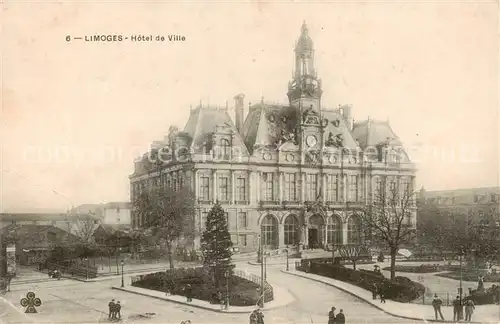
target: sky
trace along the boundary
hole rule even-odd
[[[232,105],[235,94],[245,93],[245,106],[251,101],[287,102],[286,93],[294,64],[293,49],[303,21],[307,22],[315,48],[315,64],[323,85],[322,107],[334,108],[341,104],[353,104],[353,118],[389,120],[392,128],[405,144],[418,169],[417,186],[431,190],[494,186],[499,185],[499,86],[498,5],[494,2],[328,2],[186,2],[40,2],[6,1],[1,15],[3,40],[2,77],[0,211],[65,210],[73,205],[129,200],[129,176],[133,171],[133,158],[146,151],[153,140],[162,140],[171,124],[183,128],[193,104]],[[187,38],[182,42],[88,42],[81,40],[66,41],[66,37],[87,37],[94,35],[149,35],[156,36],[181,35]]]

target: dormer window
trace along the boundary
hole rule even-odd
[[[220,158],[224,160],[229,160],[230,158],[230,153],[231,149],[229,141],[226,139],[221,139],[220,142]]]

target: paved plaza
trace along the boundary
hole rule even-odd
[[[0,305],[1,322],[6,323],[97,323],[110,322],[107,318],[107,303],[113,298],[121,301],[123,322],[136,323],[177,323],[189,319],[193,323],[248,323],[248,314],[224,314],[198,308],[116,290],[110,288],[120,285],[121,279],[117,277],[93,282],[80,282],[72,280],[50,281],[14,285],[9,293],[5,295]],[[393,317],[353,296],[327,285],[282,273],[283,265],[268,266],[267,277],[269,282],[288,290],[295,300],[286,306],[266,311],[265,316],[266,323],[326,323],[329,309],[333,306],[344,311],[349,323],[418,323],[411,321]],[[29,291],[34,291],[42,301],[37,314],[25,314],[19,302]],[[242,261],[236,267],[258,275],[260,274],[260,268]],[[157,313],[154,318],[140,318],[140,314]],[[130,283],[130,278],[126,278],[126,282]]]

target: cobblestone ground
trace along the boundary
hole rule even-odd
[[[0,321],[4,323],[101,323],[108,322],[107,303],[113,298],[123,303],[122,322],[135,323],[177,323],[189,319],[193,323],[248,323],[248,314],[222,314],[182,305],[174,304],[148,297],[136,295],[111,289],[111,286],[120,284],[120,279],[113,279],[105,281],[86,283],[69,280],[60,281],[54,280],[32,284],[16,285],[4,297],[0,304]],[[296,301],[287,306],[265,312],[266,323],[326,323],[328,310],[333,306],[338,309],[344,309],[348,323],[417,323],[411,321],[392,317],[350,295],[328,286],[306,279],[294,277],[280,272],[283,266],[268,266],[268,281],[286,288],[295,296]],[[34,291],[42,301],[37,314],[25,314],[19,302],[29,291]],[[237,266],[253,273],[259,274],[260,268],[242,263]],[[141,315],[147,313],[156,313],[154,318],[142,318]]]

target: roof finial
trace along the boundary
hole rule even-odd
[[[264,101],[264,97],[262,94],[261,98],[261,102],[263,105]]]
[[[202,99],[200,99],[200,105],[199,103],[201,109],[202,107]]]
[[[228,100],[226,100],[226,110],[228,110]]]

